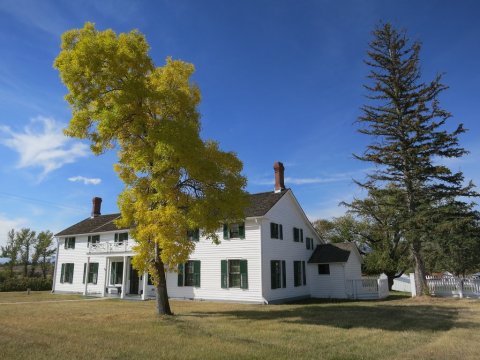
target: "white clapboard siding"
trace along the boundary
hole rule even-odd
[[[353,280],[360,279],[362,278],[361,267],[361,259],[359,255],[356,251],[351,251],[350,255],[346,264],[345,265],[345,278],[349,280]]]
[[[315,298],[346,298],[345,275],[345,263],[329,263],[330,271],[330,275],[322,275],[318,274],[318,264],[309,264],[308,269],[311,279],[312,279],[310,287],[311,291],[311,296]]]
[[[87,248],[88,238],[85,234],[84,236],[75,236],[75,249],[64,249],[64,239],[60,238],[57,268],[55,280],[55,292],[63,292],[84,293],[85,285],[83,282],[83,277],[84,265],[87,261],[87,255],[88,247]],[[105,256],[90,256],[90,263],[99,263],[97,284],[88,284],[88,292],[100,294],[103,292],[103,287],[105,279],[105,272],[106,260]],[[62,263],[74,263],[73,283],[60,283]],[[105,241],[109,234],[103,235],[102,233],[100,241]]]
[[[173,298],[237,301],[254,302],[263,303],[262,292],[261,261],[260,244],[261,228],[259,223],[254,219],[247,219],[245,222],[245,239],[234,238],[230,239],[223,239],[223,229],[219,229],[218,234],[221,241],[219,245],[212,244],[212,241],[201,237],[189,259],[192,260],[200,260],[201,266],[200,287],[188,287],[186,286],[178,287],[177,278],[177,273],[171,273],[167,274],[167,287],[169,296]],[[225,289],[221,287],[221,260],[227,260],[230,259],[244,259],[248,261],[248,289],[232,288]],[[148,295],[154,293],[151,288],[147,290]]]
[[[314,238],[314,247],[320,243],[320,240],[303,213],[291,191],[288,191],[267,213],[262,221],[262,261],[263,297],[267,302],[291,298],[306,297],[310,296],[310,286],[311,281],[307,273],[307,282],[306,286],[294,287],[294,282],[293,261],[305,261],[307,267],[307,263],[313,253],[313,249],[306,249],[306,237]],[[271,260],[284,260],[286,263],[286,288],[271,289]],[[270,227],[270,222],[282,224],[283,230],[283,240],[271,238]],[[295,227],[303,229],[303,242],[294,242],[293,235],[293,228]]]

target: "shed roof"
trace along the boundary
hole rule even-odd
[[[318,245],[314,251],[308,262],[309,263],[336,263],[347,262],[351,253],[354,249],[355,244],[351,243],[337,243],[333,244],[326,244]]]

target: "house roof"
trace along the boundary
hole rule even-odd
[[[71,226],[54,235],[56,236],[60,236],[92,233],[112,231],[121,230],[127,228],[120,228],[115,225],[114,220],[120,217],[120,213],[116,213],[114,214],[101,215],[94,217],[90,217],[83,220],[78,223]]]
[[[255,217],[264,216],[280,199],[283,195],[289,191],[288,189],[277,193],[271,191],[267,192],[253,194],[249,194],[250,200],[250,205],[246,208],[245,213],[245,217]]]
[[[129,228],[119,228],[115,225],[114,220],[120,217],[120,213],[113,214],[101,215],[94,217],[89,217],[59,232],[54,236],[63,236],[94,233],[111,231],[124,230]],[[265,215],[278,201],[288,190],[277,193],[271,192],[266,192],[253,194],[249,194],[250,200],[250,204],[245,210],[245,217],[257,217]]]
[[[349,258],[351,252],[354,251],[355,244],[351,243],[336,243],[334,244],[326,244],[318,245],[312,255],[308,262],[309,263],[332,263],[347,262]]]

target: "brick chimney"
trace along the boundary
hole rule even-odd
[[[92,210],[91,217],[93,218],[98,216],[101,215],[101,206],[102,198],[98,197],[94,197],[92,200]]]
[[[278,193],[284,190],[285,190],[284,179],[284,167],[283,163],[277,161],[277,162],[274,163],[275,181],[275,193]]]

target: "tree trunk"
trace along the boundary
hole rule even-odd
[[[394,273],[386,273],[388,281],[388,287],[389,291],[392,291],[394,280],[396,278],[396,274]]]
[[[428,286],[426,280],[425,266],[421,255],[418,249],[414,244],[412,247],[412,252],[415,262],[415,284],[416,292],[417,296],[430,295]]]
[[[42,274],[43,275],[43,279],[46,279],[47,265],[45,261],[44,261],[41,266]]]
[[[35,275],[36,264],[35,264],[32,262],[30,270],[30,277],[34,277]]]
[[[156,287],[156,291],[157,311],[159,315],[173,315],[170,308],[167,290],[165,269],[164,268],[164,264],[160,257],[161,251],[157,243],[155,245],[155,267],[157,282]]]

